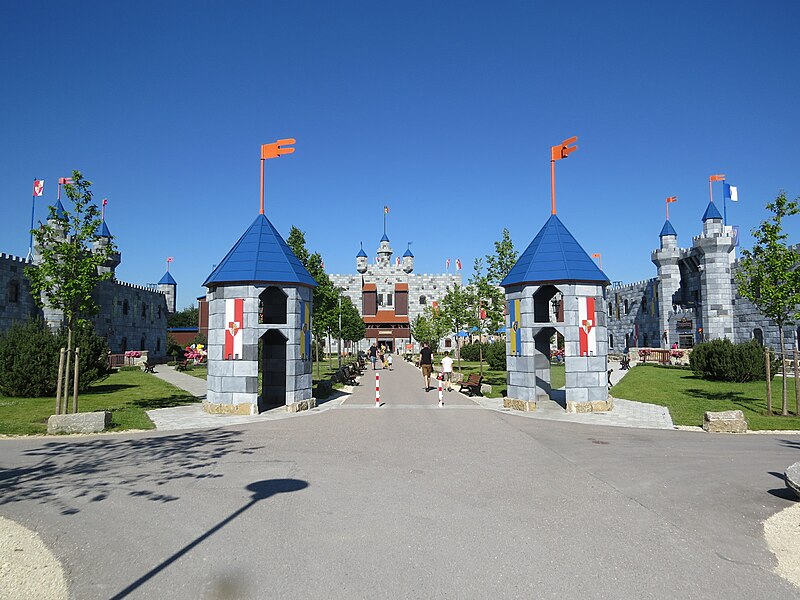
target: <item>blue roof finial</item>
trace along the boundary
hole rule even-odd
[[[207,278],[203,285],[208,286],[230,283],[280,283],[316,287],[317,283],[286,243],[264,214],[259,214],[255,220],[228,253]]]
[[[519,284],[547,282],[572,282],[606,284],[610,280],[585,251],[561,222],[556,215],[552,214],[502,282],[501,286],[506,287]]]
[[[669,220],[667,219],[658,237],[670,236],[668,235],[678,236],[674,228],[671,224]]]
[[[722,220],[722,216],[712,201],[709,204],[702,218],[703,223],[704,222],[711,219],[717,219]]]

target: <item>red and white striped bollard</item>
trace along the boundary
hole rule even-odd
[[[380,374],[376,372],[375,377],[375,406],[376,408],[380,406]]]
[[[438,380],[438,391],[439,407],[443,407],[444,406],[443,397],[442,380]]]

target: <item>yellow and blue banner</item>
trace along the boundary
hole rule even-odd
[[[520,329],[521,325],[520,300],[517,299],[509,301],[507,306],[509,317],[508,333],[510,345],[510,352],[511,356],[521,356],[521,333]]]
[[[300,312],[301,314],[301,326],[300,349],[301,359],[310,359],[311,337],[311,316],[310,311],[311,307],[309,303],[301,300]]]

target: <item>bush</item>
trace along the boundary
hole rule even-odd
[[[486,360],[490,368],[494,370],[502,371],[506,370],[506,344],[503,342],[495,342],[488,344],[485,356]]]
[[[761,345],[755,340],[740,344],[734,344],[728,339],[718,339],[708,342],[704,342],[695,346],[690,356],[690,366],[696,375],[708,380],[742,382],[766,379],[764,351]],[[774,375],[775,368],[771,371]]]
[[[461,359],[469,361],[479,361],[481,349],[483,349],[483,355],[485,357],[488,344],[477,342],[461,346]]]
[[[42,320],[32,320],[23,324],[16,323],[4,333],[0,334],[0,392],[8,396],[17,397],[42,397],[54,395],[56,390],[60,347],[66,347],[67,339],[66,331],[53,333]],[[87,324],[76,328],[74,345],[81,348],[79,390],[83,392],[90,384],[107,375],[107,358],[108,348],[104,339],[96,335],[91,325]]]
[[[41,397],[54,394],[56,387],[60,342],[41,320],[32,320],[26,323],[15,323],[6,331],[0,334],[0,392],[7,396],[18,397]]]

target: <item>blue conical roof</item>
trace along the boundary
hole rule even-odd
[[[60,198],[55,205],[55,209],[56,217],[60,219],[65,219],[66,217],[65,210],[62,203],[61,204]]]
[[[404,251],[403,257],[411,257],[413,258],[414,256],[409,247],[405,252]]]
[[[710,219],[718,219],[722,220],[722,216],[716,207],[713,202],[710,202],[702,218],[703,223],[704,222]]]
[[[295,255],[264,214],[259,214],[252,224],[209,276],[203,285],[209,288],[211,284],[238,283],[285,283],[316,287],[317,283]]]
[[[97,229],[96,234],[99,237],[105,237],[110,238],[112,237],[108,228],[104,220],[101,224]]]
[[[608,277],[603,273],[561,222],[556,215],[552,215],[520,257],[509,273],[501,283],[503,287],[526,283],[551,282],[576,282],[609,283]]]
[[[162,284],[171,285],[177,285],[177,283],[168,270],[160,280],[159,279],[158,285],[164,285]]]
[[[669,220],[667,219],[659,235],[661,237],[672,235],[677,236],[677,234],[674,228],[671,224]]]
[[[363,244],[362,244],[360,249],[356,256],[357,257],[366,257],[368,256],[364,250],[363,249]]]
[[[384,232],[383,236],[381,237],[380,242],[387,241],[385,242],[389,242],[390,241],[386,233]]]

